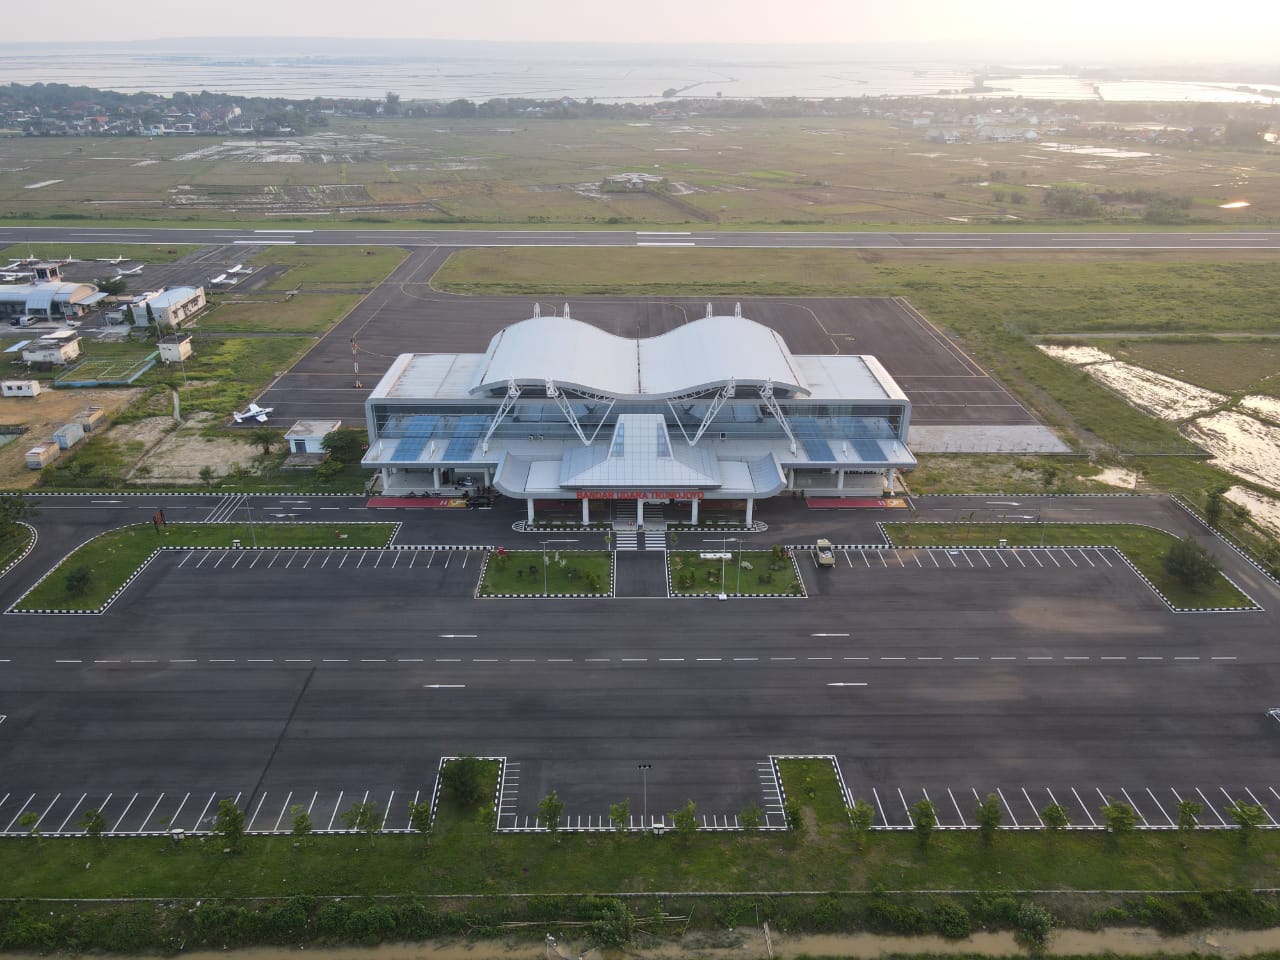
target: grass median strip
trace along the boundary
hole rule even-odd
[[[800,591],[791,560],[780,550],[776,553],[761,551],[735,551],[729,548],[718,551],[712,543],[708,551],[682,551],[668,553],[672,589],[675,593],[693,595],[724,592],[730,595],[771,595]]]
[[[1192,591],[1167,573],[1162,560],[1177,539],[1170,534],[1148,527],[1123,524],[1044,524],[1020,522],[1016,523],[893,523],[884,525],[885,531],[895,546],[996,546],[1002,538],[1011,546],[1113,546],[1120,550],[1174,606],[1184,609],[1250,608],[1256,606],[1220,573],[1203,589]]]
[[[274,523],[206,524],[169,523],[157,531],[150,522],[111,531],[84,544],[66,558],[34,589],[15,606],[15,610],[92,610],[100,608],[157,547],[230,547],[238,539],[245,548],[256,542],[257,547],[376,547],[386,545],[395,528],[395,524],[278,524]]]
[[[500,549],[491,552],[480,587],[481,596],[533,596],[575,594],[609,595],[612,583],[612,553],[608,551],[577,551],[550,549],[544,551],[508,551]]]

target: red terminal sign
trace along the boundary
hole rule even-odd
[[[579,490],[576,497],[580,500],[700,500],[705,498],[705,492],[698,490],[672,491],[607,491]]]

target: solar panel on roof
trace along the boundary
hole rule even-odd
[[[849,441],[853,446],[860,459],[865,462],[886,462],[887,458],[879,441],[870,439],[854,439]]]
[[[483,415],[460,416],[445,451],[443,459],[447,461],[456,461],[469,459],[471,452],[484,430],[489,418]]]
[[[821,436],[821,428],[816,418],[810,417],[794,417],[791,421],[793,432],[803,446],[810,461],[817,462],[829,462],[835,459],[830,446],[826,439]]]

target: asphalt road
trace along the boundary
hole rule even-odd
[[[983,249],[1130,250],[1183,249],[1187,250],[1280,249],[1280,231],[1192,232],[1023,232],[1019,230],[947,232],[737,232],[713,230],[667,231],[328,229],[286,228],[272,229],[125,227],[93,226],[61,227],[5,227],[0,227],[0,244],[77,242],[232,245],[287,244],[420,247],[593,246],[631,247],[646,246],[765,248],[824,248],[974,250]]]
[[[100,617],[5,616],[0,622],[0,832],[26,808],[44,812],[46,832],[76,820],[73,805],[108,804],[108,825],[121,832],[206,822],[211,797],[238,795],[260,829],[271,829],[290,803],[310,804],[320,827],[366,793],[400,821],[412,796],[430,791],[439,757],[466,751],[508,758],[501,825],[524,826],[547,791],[558,789],[571,823],[595,824],[625,795],[640,816],[640,763],[648,763],[649,813],[667,813],[693,797],[708,826],[722,825],[753,801],[779,822],[770,757],[797,753],[834,755],[852,794],[875,801],[883,823],[906,826],[905,806],[926,794],[939,804],[943,824],[958,825],[973,809],[972,791],[1000,790],[1012,822],[1030,823],[1052,796],[1086,824],[1106,795],[1129,798],[1152,824],[1182,796],[1204,796],[1211,816],[1248,790],[1280,811],[1279,726],[1264,715],[1277,696],[1277,588],[1163,498],[1018,498],[1018,502],[944,497],[915,500],[921,519],[1026,511],[1056,520],[1128,520],[1195,534],[1219,553],[1227,570],[1267,610],[1232,614],[1172,614],[1111,550],[839,550],[837,568],[820,572],[800,553],[808,599],[717,601],[642,598],[595,601],[472,600],[482,552],[438,549],[441,545],[496,544],[536,550],[536,539],[511,532],[514,505],[492,511],[368,510],[359,498],[298,496],[249,500],[259,521],[278,512],[318,520],[403,520],[395,542],[423,550],[179,551],[164,554]],[[145,520],[161,504],[172,522],[246,509],[216,496],[46,497],[36,552],[0,582],[0,600],[7,605],[66,551],[97,529]],[[875,521],[899,519],[903,511],[814,511],[785,498],[763,505],[769,532],[743,538],[749,546],[829,537],[841,544],[881,544]]]

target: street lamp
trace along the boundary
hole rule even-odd
[[[738,538],[728,538],[727,536],[720,538],[722,545],[721,555],[722,567],[720,580],[721,590],[719,596],[721,600],[727,599],[727,595],[724,589],[724,582],[727,554],[727,544],[730,542],[739,543]],[[739,562],[738,585],[740,592],[740,566],[741,560],[739,547]],[[703,542],[715,542],[715,539],[707,539]]]
[[[550,539],[540,541],[543,557],[544,585],[544,597],[548,595],[548,561],[546,549],[548,543],[562,544],[560,543],[574,543],[579,542],[575,539]]]
[[[244,503],[248,516],[249,524],[251,532],[251,539],[254,550],[257,546],[256,541],[256,532],[253,520],[251,502],[246,494]]]
[[[647,771],[652,768],[652,764],[646,763],[639,763],[638,768],[642,774],[643,808],[642,829],[648,830],[647,802]]]

